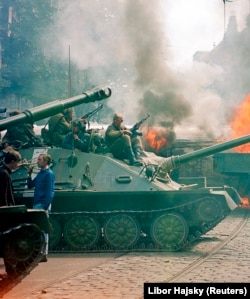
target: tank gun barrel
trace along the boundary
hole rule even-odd
[[[183,164],[188,162],[194,160],[212,155],[216,153],[230,149],[250,142],[250,135],[246,135],[241,137],[234,139],[205,148],[189,153],[184,154],[179,156],[179,155],[166,158],[165,159],[160,165],[160,169],[167,173],[177,168]]]
[[[0,131],[7,129],[9,127],[17,125],[24,122],[28,122],[33,123],[39,120],[44,119],[53,115],[63,112],[63,110],[85,103],[93,102],[102,100],[107,98],[111,96],[111,91],[110,87],[106,86],[100,86],[102,87],[97,87],[87,91],[79,95],[75,96],[65,99],[57,100],[26,110],[19,114],[0,121]]]

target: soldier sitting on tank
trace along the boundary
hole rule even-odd
[[[126,127],[122,124],[123,120],[123,116],[119,113],[115,113],[113,119],[113,124],[109,125],[105,133],[105,141],[111,152],[115,158],[123,160],[124,159],[128,159],[131,166],[132,165],[138,166],[142,164],[141,163],[140,155],[143,151],[141,141],[139,136],[132,136],[132,132]]]
[[[64,138],[62,142],[62,147],[68,149],[78,149],[84,152],[87,152],[88,150],[90,138],[90,134],[86,132],[86,129],[85,122],[80,120],[81,119],[77,119],[73,121],[72,125],[73,127],[72,132],[69,132]]]
[[[66,109],[61,113],[57,114],[51,117],[48,122],[48,126],[50,134],[51,144],[52,146],[61,147],[61,146],[63,139],[66,135],[67,134],[72,131],[72,120],[74,115],[72,107],[68,109]]]
[[[4,136],[3,135],[2,144],[3,148],[6,148],[10,146],[17,150],[21,148],[27,148],[36,146],[39,147],[43,146],[42,142],[39,137],[35,135],[33,124],[31,123],[23,123],[15,127],[12,127],[8,128]],[[9,113],[10,118],[11,117],[20,114],[21,112],[17,110],[16,110]]]

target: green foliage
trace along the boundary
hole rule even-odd
[[[68,69],[67,62],[64,64],[53,61],[44,54],[44,50],[41,46],[40,41],[42,37],[53,23],[54,17],[57,10],[57,0],[14,0],[10,1],[1,1],[2,9],[2,13],[5,17],[0,20],[1,31],[2,63],[0,85],[0,93],[1,97],[11,94],[20,97],[24,97],[35,105],[39,105],[59,97],[65,97],[68,92],[67,88],[68,80]],[[8,25],[7,21],[9,16],[10,6],[12,13],[11,24]]]

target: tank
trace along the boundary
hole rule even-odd
[[[46,212],[42,210],[37,210],[29,209],[24,205],[19,205],[15,206],[0,207],[0,216],[1,220],[0,225],[0,255],[4,260],[7,274],[0,278],[0,297],[2,295],[21,281],[25,277],[36,267],[43,257],[43,253],[45,248],[45,243],[44,232],[49,233],[51,232],[50,228],[51,228]]]
[[[33,190],[27,189],[27,169],[29,165],[36,164],[38,155],[43,152],[49,153],[53,157],[52,169],[56,176],[56,189],[51,211],[49,218],[52,228],[50,235],[49,248],[50,252],[97,252],[120,251],[178,251],[189,245],[216,226],[232,211],[242,205],[242,200],[236,189],[230,186],[202,187],[197,183],[187,184],[180,184],[173,180],[172,173],[183,164],[250,142],[250,135],[225,142],[189,153],[166,158],[160,157],[152,153],[145,152],[141,166],[132,166],[125,160],[118,160],[113,157],[102,142],[96,142],[96,137],[103,137],[103,130],[92,129],[89,152],[85,153],[75,150],[48,147],[44,148],[31,148],[19,150],[25,159],[22,165],[12,174],[13,179],[16,202],[29,208],[32,204]],[[38,115],[48,116],[41,107],[36,107],[36,111]],[[25,111],[23,121],[35,113]],[[70,99],[65,99],[64,104],[78,105]],[[54,109],[61,104],[50,102]],[[107,98],[107,92],[97,92]],[[95,93],[90,92],[91,96],[95,100]],[[35,168],[34,175],[40,170]],[[5,120],[5,126],[9,125]]]
[[[250,199],[249,193],[250,173],[248,167],[250,160],[250,154],[246,152],[238,152],[237,149],[229,149],[228,151],[224,151],[220,153],[216,153],[211,156],[204,157],[198,160],[191,161],[181,165],[175,173],[174,179],[180,183],[189,183],[195,182],[200,184],[200,185],[215,186],[229,185],[235,187],[242,198],[244,198],[244,205],[247,206]],[[163,158],[171,155],[181,155],[185,153],[210,146],[218,143],[218,140],[200,139],[177,139],[169,146],[163,147],[159,153]]]

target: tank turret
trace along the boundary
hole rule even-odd
[[[75,96],[65,99],[52,101],[52,102],[35,107],[24,111],[17,115],[0,121],[0,131],[7,129],[9,127],[21,124],[21,123],[26,122],[34,123],[36,121],[41,120],[61,112],[66,109],[79,105],[83,103],[88,103],[102,100],[107,98],[111,96],[111,88],[104,86],[100,87],[97,87],[93,89],[89,90],[85,92],[80,95]]]

